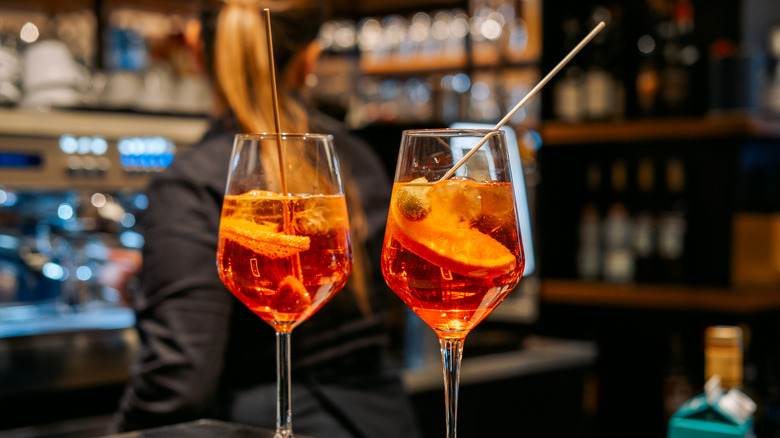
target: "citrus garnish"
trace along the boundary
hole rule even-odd
[[[286,276],[279,284],[275,297],[276,304],[275,307],[277,312],[286,313],[300,313],[305,311],[312,303],[312,298],[300,280],[292,276]]]
[[[430,214],[424,220],[414,221],[406,219],[399,206],[395,202],[391,211],[393,225],[396,229],[391,231],[399,243],[420,257],[440,267],[462,275],[474,277],[494,277],[510,273],[516,266],[516,258],[503,244],[486,234],[470,227],[468,223],[457,221],[448,222],[434,219],[439,215]],[[434,210],[443,206],[433,205]]]
[[[222,218],[220,226],[220,232],[223,238],[230,239],[260,255],[271,258],[281,258],[290,256],[309,249],[311,239],[307,236],[289,235],[271,231],[276,225],[263,226],[247,220]]]

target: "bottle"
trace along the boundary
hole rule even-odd
[[[667,438],[687,438],[713,436],[728,438],[756,438],[753,432],[754,416],[757,406],[753,400],[740,390],[743,379],[743,361],[742,330],[736,326],[710,326],[705,330],[705,359],[704,372],[706,380],[704,392],[683,403],[670,419]]]
[[[706,382],[716,375],[720,380],[720,386],[725,390],[741,387],[743,382],[743,355],[742,332],[741,328],[736,326],[710,326],[705,329],[705,366],[704,373]]]
[[[651,158],[644,158],[639,161],[637,168],[637,188],[639,193],[636,213],[633,219],[633,233],[632,240],[636,266],[636,281],[645,283],[655,281],[657,277],[657,253],[656,249],[657,237],[657,230],[655,188],[655,165]]]
[[[579,278],[587,280],[595,280],[599,278],[601,271],[602,250],[601,245],[601,211],[598,200],[600,196],[602,175],[601,168],[598,163],[592,163],[586,168],[585,181],[587,189],[586,198],[581,213],[579,224],[579,245],[577,257],[577,272]]]
[[[626,161],[619,159],[612,164],[610,177],[611,181],[613,201],[609,207],[604,220],[603,229],[604,246],[602,267],[604,279],[610,282],[624,283],[633,281],[635,272],[635,261],[631,242],[632,228],[627,201],[628,167]]]
[[[578,122],[583,120],[585,116],[584,96],[583,85],[583,70],[579,65],[575,57],[555,84],[553,90],[554,101],[553,106],[554,113],[556,118],[562,121],[571,122]],[[574,48],[580,38],[581,29],[578,20],[572,16],[563,20],[562,25],[562,33],[564,37],[564,50],[567,52]]]
[[[665,2],[646,0],[646,8],[644,12],[644,21],[641,25],[640,36],[637,40],[637,48],[639,52],[638,66],[635,81],[635,90],[638,115],[642,117],[658,116],[662,114],[660,103],[661,73],[663,66],[662,48],[664,44],[664,37],[668,28],[668,13]]]
[[[678,0],[673,7],[672,14],[672,19],[667,32],[668,34],[663,49],[664,66],[660,78],[660,95],[664,113],[668,115],[684,115],[693,112],[693,89],[695,73],[694,69],[698,63],[700,56],[693,35],[694,29],[693,6],[689,0]]]
[[[685,283],[687,274],[686,266],[687,205],[685,197],[685,166],[680,158],[671,158],[666,162],[665,171],[666,198],[665,206],[659,215],[658,222],[658,256],[660,263],[659,273],[662,282],[671,283]]]
[[[604,32],[597,34],[591,42],[588,48],[588,60],[583,81],[583,101],[586,119],[598,121],[616,118],[618,110],[618,83],[610,68],[609,35],[611,28],[607,27]],[[611,23],[611,11],[605,7],[600,5],[593,9],[589,24],[591,28],[600,22]]]

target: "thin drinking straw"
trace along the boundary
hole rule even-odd
[[[282,140],[280,119],[277,90],[276,73],[273,51],[272,37],[270,15],[270,10],[266,7],[263,12],[265,23],[268,51],[267,49],[270,68],[270,73],[274,120],[277,140],[277,145],[279,158],[281,189],[283,194],[287,194],[284,153],[282,146]]]
[[[568,63],[571,59],[605,27],[605,23],[602,21],[576,46],[525,96],[522,100],[493,127],[494,131],[499,130],[503,125],[507,123],[516,112],[532,98],[533,98],[544,85]],[[458,161],[439,181],[445,180],[451,177],[459,167],[465,163],[493,134],[491,133],[482,138],[480,142]]]

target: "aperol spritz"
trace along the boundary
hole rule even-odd
[[[445,384],[448,438],[455,438],[459,371],[463,342],[467,334],[499,305],[510,291],[517,285],[524,267],[524,260],[505,136],[501,130],[472,130],[442,129],[438,130],[410,130],[403,133],[382,254],[382,272],[389,286],[423,321],[433,328],[440,340]],[[484,139],[484,145],[454,171],[450,172],[455,163]]]
[[[352,266],[352,251],[347,211],[337,158],[331,135],[272,133],[268,134],[242,134],[235,137],[220,222],[217,264],[220,278],[229,290],[245,305],[276,330],[277,368],[277,413],[275,438],[293,438],[290,396],[290,339],[292,330],[322,307],[346,282]]]

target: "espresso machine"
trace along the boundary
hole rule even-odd
[[[1,321],[18,319],[15,313],[30,314],[30,304],[38,311],[77,312],[97,303],[121,305],[123,289],[129,286],[122,275],[131,274],[142,244],[139,216],[146,207],[145,188],[151,176],[169,166],[177,154],[199,139],[207,127],[204,118],[168,117],[114,113],[9,109],[0,111],[0,310],[8,313]],[[0,336],[8,329],[0,322]]]
[[[121,383],[127,379],[128,367],[137,345],[133,314],[127,304],[138,283],[136,274],[141,262],[142,234],[142,214],[148,202],[144,192],[151,177],[167,168],[179,155],[199,139],[208,127],[205,117],[142,114],[81,110],[47,110],[0,107],[0,389],[0,406],[12,408],[29,399],[28,394],[73,390]],[[0,430],[14,426],[14,416],[2,416]]]

